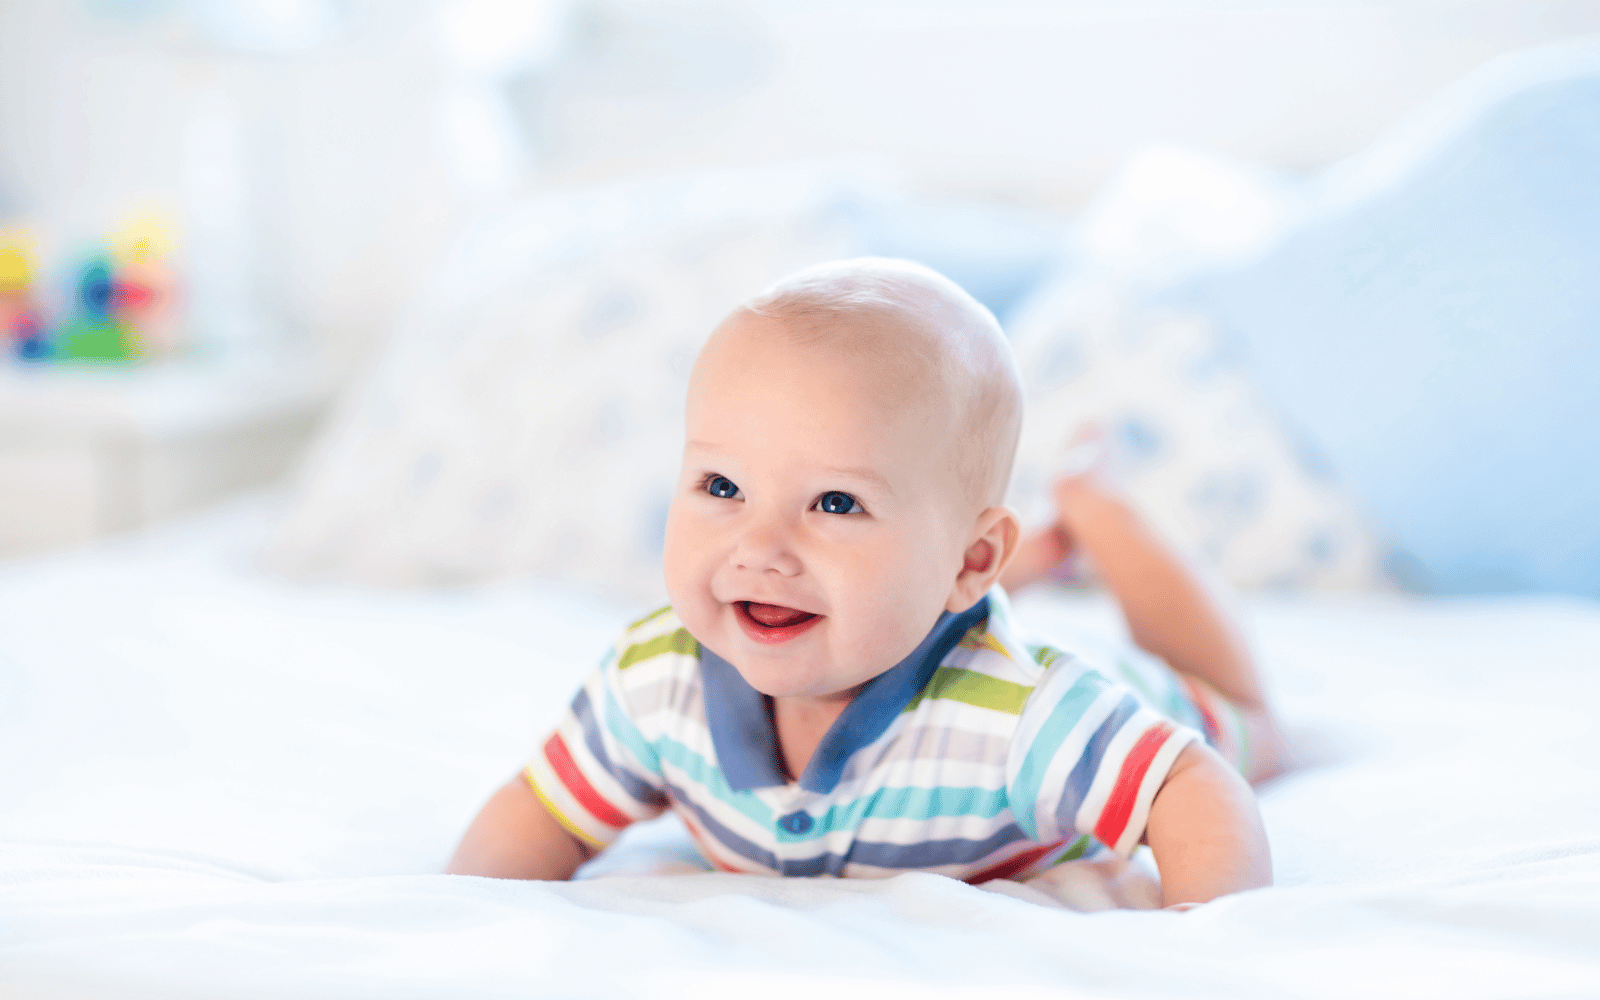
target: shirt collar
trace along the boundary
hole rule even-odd
[[[857,750],[875,741],[928,682],[946,655],[969,629],[989,615],[987,596],[959,615],[944,610],[923,641],[900,663],[870,680],[828,729],[798,782],[806,791],[828,793],[838,784],[848,758]],[[706,717],[719,765],[730,788],[736,791],[785,785],[780,756],[765,696],[751,687],[731,664],[701,644],[700,661]]]

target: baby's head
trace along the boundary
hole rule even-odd
[[[909,655],[944,611],[962,612],[981,599],[1017,546],[1018,519],[1002,504],[1023,413],[1019,381],[1009,347],[991,313],[948,279],[910,262],[867,258],[823,265],[796,273],[736,310],[714,332],[697,358],[688,393],[684,462],[667,527],[664,573],[674,608],[691,634],[734,665],[755,689],[779,697],[851,697],[861,685]]]

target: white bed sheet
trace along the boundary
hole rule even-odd
[[[603,878],[564,884],[517,883],[436,875],[476,807],[526,756],[630,610],[538,583],[445,596],[294,587],[250,573],[245,556],[266,514],[252,503],[168,534],[94,552],[0,569],[0,996],[46,997],[855,996],[1600,996],[1600,604],[1564,599],[1422,601],[1397,597],[1251,601],[1245,611],[1307,765],[1261,790],[1279,883],[1183,914],[1128,911],[1088,914],[1052,909],[934,876],[908,875],[879,882],[762,879],[718,874]],[[1017,602],[1020,616],[1046,635],[1115,630],[1104,602],[1038,592]],[[634,857],[664,857],[683,845],[670,823],[640,830]]]

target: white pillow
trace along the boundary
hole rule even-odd
[[[529,573],[552,575],[629,600],[654,600],[663,593],[659,558],[667,505],[680,457],[683,397],[690,368],[702,340],[732,307],[780,276],[812,263],[849,255],[852,247],[836,207],[848,181],[835,173],[708,174],[543,199],[487,221],[464,239],[366,384],[351,397],[313,449],[295,499],[262,553],[267,566],[292,575],[389,586],[470,583]]]
[[[1105,426],[1125,490],[1156,526],[1183,549],[1206,560],[1232,585],[1249,588],[1383,589],[1380,546],[1340,489],[1308,471],[1240,371],[1220,355],[1209,322],[1200,314],[1172,312],[1145,305],[1114,283],[1065,278],[1036,296],[1013,326],[1012,335],[1027,394],[1027,413],[1010,497],[1031,526],[1051,517],[1047,488],[1074,433],[1089,423]]]

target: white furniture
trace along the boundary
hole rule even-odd
[[[0,364],[0,559],[43,552],[142,527],[280,477],[303,447],[330,394],[317,377],[277,367],[223,367],[198,361],[173,361],[134,367]]]

